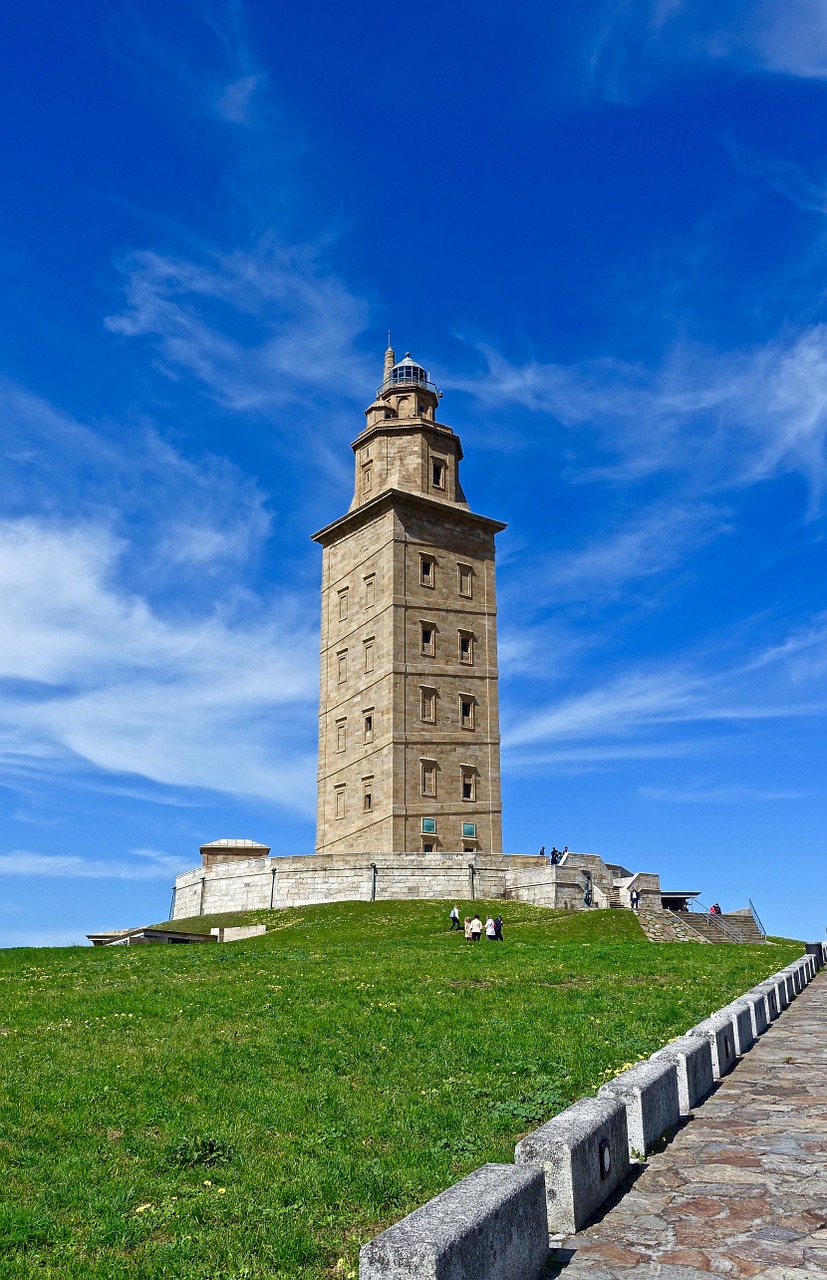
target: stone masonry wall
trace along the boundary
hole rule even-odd
[[[348,900],[431,898],[436,899],[503,898],[551,907],[577,909],[583,906],[582,860],[587,858],[596,890],[604,882],[605,864],[593,855],[569,855],[564,864],[552,866],[542,857],[475,854],[464,852],[435,852],[428,854],[385,854],[315,855],[241,860],[199,868],[177,877],[173,918],[178,919],[213,913],[293,906]],[[595,906],[609,905],[604,886],[595,895]]]

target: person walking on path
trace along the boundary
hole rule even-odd
[[[464,921],[464,935],[466,940],[468,941],[472,940],[472,932],[471,928],[472,922],[470,917],[466,917]]]
[[[450,920],[451,922],[449,931],[459,931],[460,929],[459,913],[458,906],[454,905],[450,913]]]
[[[471,936],[473,942],[479,942],[483,928],[481,920],[479,916],[475,915],[471,922]]]
[[[494,918],[495,934],[495,940],[499,941],[503,941],[503,935],[502,931],[503,925],[503,919],[501,915]]]
[[[494,919],[489,915],[486,920],[485,925],[485,929],[487,940],[490,942],[496,940],[496,929]]]

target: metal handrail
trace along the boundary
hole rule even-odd
[[[748,900],[749,908],[754,922],[759,931],[764,939],[766,939],[767,935],[766,931],[751,900]]]
[[[714,921],[716,926],[732,940],[739,943],[743,943],[745,939],[741,931],[723,919],[719,913],[710,911],[705,905],[696,900],[691,900],[688,905],[690,910],[703,915]]]

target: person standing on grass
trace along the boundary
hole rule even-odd
[[[486,920],[485,925],[486,936],[488,941],[496,941],[496,929],[494,919],[489,915]]]
[[[479,942],[481,935],[483,926],[479,915],[475,915],[471,922],[471,936],[473,942]]]
[[[464,924],[464,934],[466,940],[471,941],[472,939],[472,922],[470,917],[465,917]]]
[[[450,920],[451,922],[449,931],[460,931],[459,913],[458,906],[454,905],[450,913]]]
[[[494,918],[495,934],[495,940],[499,941],[503,941],[503,935],[502,931],[503,925],[503,919],[501,915]]]

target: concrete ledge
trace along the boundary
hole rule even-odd
[[[788,975],[778,971],[769,981],[775,984],[777,990],[780,1008],[783,1010],[789,1006],[791,999],[789,992],[788,979]]]
[[[364,1245],[360,1251],[359,1280],[537,1280],[544,1271],[549,1247],[544,1176],[539,1167],[486,1164]]]
[[[792,981],[793,990],[792,999],[803,990],[804,985],[803,977],[798,966],[793,963],[781,971]]]
[[[747,1008],[750,1018],[752,1044],[767,1030],[769,1023],[765,999],[761,993],[748,992],[732,1002],[734,1006]]]
[[[515,1160],[518,1165],[538,1166],[544,1171],[549,1231],[570,1234],[576,1232],[612,1193],[628,1174],[630,1166],[627,1115],[625,1103],[615,1098],[582,1099],[526,1137],[516,1147]]]
[[[745,1004],[738,1001],[734,1001],[721,1009],[719,1013],[731,1016],[735,1033],[735,1045],[737,1054],[742,1055],[748,1052],[755,1040],[750,1008]]]
[[[813,977],[823,966],[823,949],[821,943],[806,943],[806,949],[807,955],[811,960],[813,968]]]
[[[646,1156],[658,1139],[681,1119],[676,1066],[672,1061],[649,1061],[638,1064],[604,1084],[598,1092],[598,1098],[616,1098],[626,1105],[630,1153],[641,1158]]]
[[[768,1022],[774,1021],[779,1016],[780,1010],[778,991],[777,984],[771,981],[767,981],[759,984],[747,994],[750,995],[754,994],[762,997],[764,1001]]]
[[[670,1061],[676,1065],[680,1112],[686,1116],[699,1105],[712,1089],[714,1082],[711,1045],[705,1037],[686,1035],[675,1040],[650,1056],[652,1061]]]
[[[737,1059],[736,1041],[732,1017],[719,1012],[689,1030],[688,1035],[703,1037],[709,1041],[712,1055],[713,1075],[716,1080],[731,1071]]]

